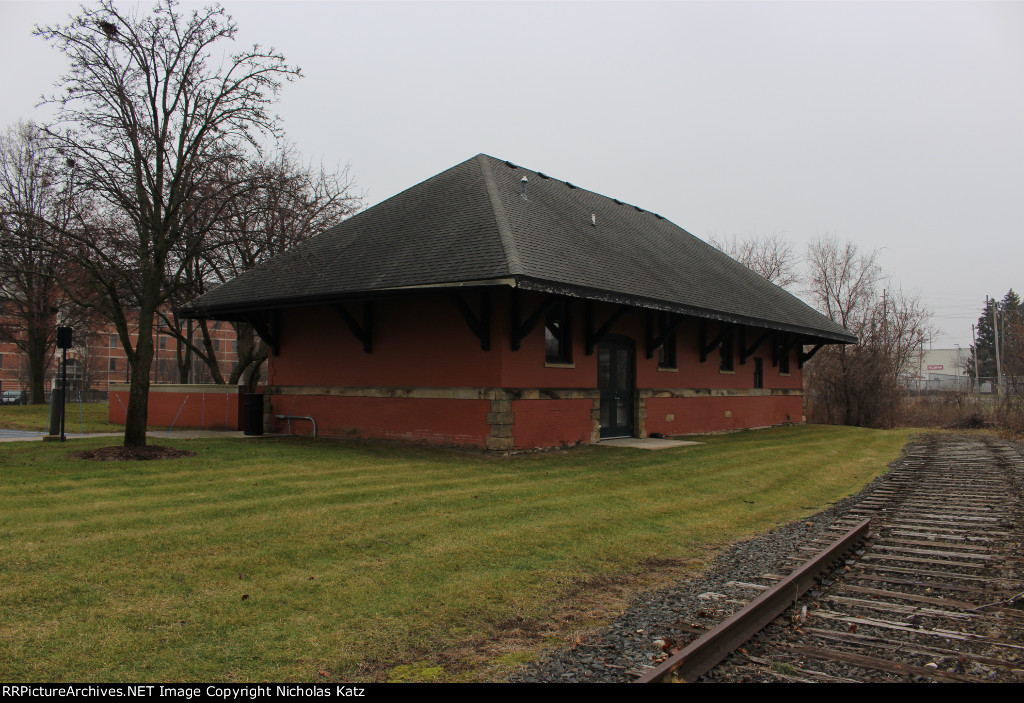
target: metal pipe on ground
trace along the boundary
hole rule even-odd
[[[283,420],[307,420],[311,422],[313,426],[313,437],[315,440],[318,436],[317,425],[315,419],[310,416],[282,415],[276,415],[275,418]]]

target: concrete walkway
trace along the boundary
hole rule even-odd
[[[0,429],[0,442],[11,441],[21,441],[39,439],[41,439],[46,433],[18,430],[4,429]]]
[[[237,438],[245,437],[244,431],[210,430],[173,430],[169,432],[165,430],[147,431],[147,437],[158,439],[191,439],[204,437]],[[0,443],[19,441],[42,441],[48,433],[18,430],[0,429]],[[123,438],[124,432],[92,433],[81,434],[65,432],[65,436],[67,440],[100,437],[112,437]]]
[[[650,438],[618,438],[601,440],[598,446],[607,447],[630,448],[648,450],[656,450],[698,445],[703,442]],[[147,432],[147,437],[155,439],[190,439],[207,437],[228,438],[240,438],[251,437],[258,440],[261,436],[247,436],[243,431],[217,430],[202,430],[187,429],[183,430],[153,430]],[[0,429],[0,443],[19,441],[42,441],[47,434],[42,432]],[[82,434],[66,432],[66,440],[100,437],[123,437],[123,432],[93,433]],[[267,434],[262,436],[275,436]]]
[[[699,445],[703,442],[675,440],[660,438],[649,438],[622,438],[601,440],[598,446],[607,447],[619,447],[649,450],[657,450],[688,446]]]

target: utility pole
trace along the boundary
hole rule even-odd
[[[975,325],[972,323],[972,349],[974,358],[975,372],[975,392],[980,394],[980,387],[979,370],[977,354],[977,345],[975,333]]]
[[[1003,387],[1003,383],[1000,353],[1000,335],[998,321],[998,303],[993,297],[993,315],[994,335],[995,355],[997,375],[997,384],[998,392],[1002,395]]]

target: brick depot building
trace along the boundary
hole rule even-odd
[[[271,347],[266,391],[270,431],[283,431],[284,422],[273,415],[309,415],[324,434],[509,450],[591,443],[610,437],[684,434],[802,422],[802,365],[822,344],[855,343],[857,338],[792,296],[659,215],[501,160],[480,154],[345,221],[287,253],[194,301],[184,312],[195,317],[250,321]],[[295,423],[294,431],[310,430],[308,423]]]

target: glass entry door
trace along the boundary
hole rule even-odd
[[[598,387],[600,394],[600,438],[629,437],[633,436],[634,395],[635,389],[634,370],[635,366],[634,351],[634,344],[630,339],[613,337],[598,343]]]

